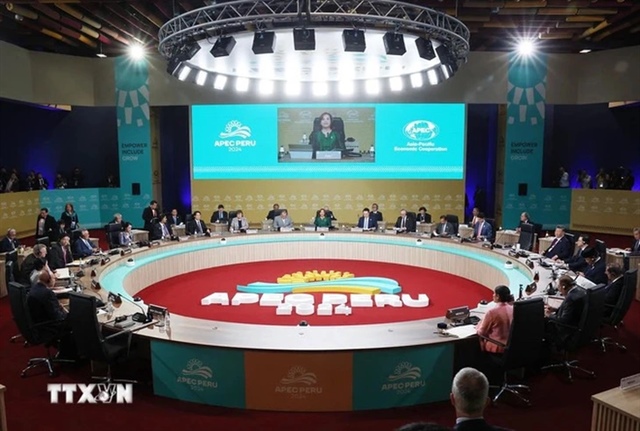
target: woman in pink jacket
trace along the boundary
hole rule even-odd
[[[514,298],[507,286],[501,285],[494,288],[494,301],[496,305],[486,313],[484,319],[478,324],[477,331],[478,334],[499,342],[503,344],[507,343],[513,316],[513,308],[512,304]],[[505,348],[480,338],[482,350],[493,353],[502,353]]]

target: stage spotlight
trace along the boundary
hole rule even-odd
[[[413,88],[417,88],[422,87],[423,83],[423,77],[421,72],[417,72],[419,73],[414,73],[410,75],[410,81]]]
[[[294,48],[296,51],[315,50],[316,46],[315,35],[315,30],[311,29],[301,28],[294,28],[293,32],[294,42]]]
[[[289,96],[296,96],[300,94],[301,92],[301,83],[296,80],[292,80],[290,81],[285,82],[285,94]]]
[[[175,75],[182,63],[179,59],[175,58],[171,58],[167,64],[167,72],[171,75]]]
[[[192,69],[188,66],[187,65],[183,65],[182,68],[179,73],[178,78],[181,81],[185,81],[189,75]]]
[[[353,81],[345,80],[340,80],[338,86],[338,91],[340,95],[345,96],[349,96],[354,94],[354,83]]]
[[[210,52],[215,58],[220,57],[229,56],[236,44],[236,39],[232,36],[224,36],[217,39]]]
[[[533,40],[529,39],[525,39],[520,41],[519,40],[517,48],[518,52],[521,56],[526,57],[530,56],[535,50],[535,46]]]
[[[383,41],[385,49],[386,55],[394,55],[401,56],[406,53],[406,48],[403,35],[399,33],[391,32],[387,32],[383,37]]]
[[[202,86],[205,84],[207,77],[207,72],[202,70],[199,70],[196,76],[196,84]]]
[[[252,49],[255,55],[263,54],[270,54],[274,53],[275,41],[275,32],[263,32],[256,32],[253,39]]]
[[[259,93],[263,95],[269,95],[273,94],[274,88],[274,82],[270,80],[261,80],[259,83]]]
[[[377,79],[371,79],[366,81],[365,86],[365,90],[367,94],[372,95],[376,95],[380,93],[380,81]]]
[[[364,52],[366,49],[365,33],[361,30],[351,29],[353,30],[343,30],[343,34],[342,39],[343,39],[344,51],[349,52]]]
[[[249,85],[249,79],[244,77],[238,77],[236,81],[236,91],[240,92],[244,92],[248,91]]]
[[[419,56],[424,59],[430,61],[436,58],[436,54],[433,47],[432,41],[427,39],[421,38],[417,38],[415,41],[416,46]]]
[[[435,69],[431,69],[427,71],[427,76],[428,80],[431,85],[437,85],[439,82],[438,76]]]
[[[222,90],[224,89],[228,79],[227,76],[218,74],[215,78],[213,85],[214,89],[218,90]]]
[[[389,80],[390,90],[394,92],[402,91],[403,87],[403,81],[402,77],[398,76],[394,76],[396,77],[391,77]]]
[[[134,60],[139,60],[143,59],[145,55],[145,51],[143,46],[137,43],[133,43],[135,44],[130,45],[128,51],[130,57]]]
[[[450,75],[456,74],[458,67],[457,61],[448,47],[443,44],[436,48],[436,52],[439,58],[442,65],[448,67],[450,70]]]
[[[200,46],[197,41],[193,40],[185,40],[182,45],[178,48],[177,58],[182,61],[187,61],[191,60],[200,49]]]
[[[328,86],[327,82],[319,81],[321,82],[314,82],[312,86],[312,92],[314,96],[319,96],[317,97],[326,96],[328,93]]]

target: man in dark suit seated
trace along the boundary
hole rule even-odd
[[[220,204],[219,206],[218,204],[218,210],[212,214],[210,222],[213,223],[227,224],[229,220],[228,217],[228,212],[224,210],[224,205]]]
[[[606,269],[605,273],[608,280],[608,284],[605,289],[605,309],[604,313],[605,317],[608,317],[617,303],[624,287],[624,270],[617,264],[610,264]]]
[[[460,370],[454,377],[450,396],[450,400],[456,411],[456,423],[454,427],[454,431],[504,431],[507,429],[490,425],[484,420],[483,415],[484,410],[490,401],[488,394],[489,390],[489,383],[485,375],[476,369],[467,367]]]
[[[632,254],[636,255],[640,255],[640,227],[634,227],[633,232],[634,240],[632,246],[628,249],[627,250],[632,252]]]
[[[484,214],[480,211],[476,217],[476,222],[473,228],[473,238],[479,240],[491,240],[493,234],[491,224],[486,222]]]
[[[587,266],[583,273],[579,271],[579,274],[596,284],[607,284],[607,277],[605,273],[606,267],[605,259],[599,255],[595,248],[587,247],[582,254],[585,260]]]
[[[564,261],[568,268],[569,269],[575,272],[583,271],[586,269],[587,265],[583,255],[584,250],[589,246],[589,242],[590,238],[587,234],[581,234],[576,241],[577,251],[570,257]]]
[[[42,244],[36,244],[33,248],[32,254],[28,255],[23,262],[20,268],[20,282],[26,284],[30,284],[30,277],[32,272],[36,266],[36,261],[41,261],[42,263],[46,263],[47,253],[48,251],[46,245]]]
[[[435,229],[434,236],[443,237],[450,237],[453,233],[453,226],[447,219],[445,215],[440,215],[440,222]]]
[[[46,208],[41,208],[40,212],[37,218],[36,225],[35,234],[36,238],[40,238],[45,236],[49,237],[51,241],[55,241],[55,232],[57,227],[57,223],[54,217],[49,214],[49,210]]]
[[[158,205],[156,200],[152,200],[149,205],[149,206],[144,209],[142,214],[142,218],[144,221],[144,230],[151,232],[153,228],[153,222],[157,221],[158,213],[157,207]]]
[[[362,212],[362,216],[359,218],[357,226],[358,228],[362,228],[364,230],[375,230],[377,226],[377,220],[371,216],[370,212],[368,208],[364,208]]]
[[[273,204],[272,210],[269,211],[266,217],[267,220],[274,220],[277,215],[279,215],[279,204],[275,203],[276,204]]]
[[[420,206],[416,219],[416,221],[422,223],[431,223],[432,219],[431,215],[427,212],[426,207],[422,206],[421,208]]]
[[[576,285],[573,279],[569,275],[564,275],[558,279],[558,288],[559,292],[564,298],[563,302],[557,309],[548,305],[545,308],[545,315],[550,323],[547,326],[547,335],[545,338],[551,347],[564,344],[570,337],[576,333],[576,330],[570,327],[577,328],[581,318],[582,313],[586,304],[586,291],[582,288]]]
[[[51,249],[48,256],[50,270],[55,270],[59,268],[64,268],[68,264],[72,262],[73,258],[70,247],[70,238],[68,234],[64,234],[59,240],[57,244],[52,245]]]
[[[406,210],[402,209],[400,212],[400,216],[397,219],[395,226],[398,230],[398,232],[416,232],[416,221],[412,217],[408,215]]]
[[[201,219],[201,212],[196,210],[193,214],[193,219],[188,222],[185,230],[187,235],[201,235],[210,234],[210,229],[206,225]]]
[[[517,232],[520,232],[523,224],[534,224],[533,221],[532,222],[529,215],[527,212],[523,212],[520,216],[520,220],[517,228],[516,229]]]
[[[0,242],[0,252],[4,253],[5,252],[10,252],[16,250],[20,245],[18,240],[16,236],[17,234],[15,229],[11,228],[7,230],[6,236]]]
[[[570,240],[565,236],[565,229],[563,225],[558,225],[555,230],[555,237],[552,243],[548,249],[543,253],[543,256],[555,260],[563,260],[569,258],[572,254],[572,244]]]
[[[81,233],[81,237],[76,240],[74,246],[74,255],[77,257],[82,258],[90,256],[94,253],[98,252],[99,250],[94,243],[90,241],[89,236],[89,231],[85,229]]]
[[[168,217],[168,222],[169,226],[173,226],[175,225],[177,226],[183,224],[182,219],[178,214],[178,212],[176,208],[172,209],[170,214]]]
[[[61,219],[57,221],[57,227],[55,230],[50,236],[52,242],[56,242],[59,241],[62,236],[71,232],[67,227],[66,222],[62,219]]]

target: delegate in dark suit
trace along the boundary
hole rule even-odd
[[[192,219],[187,223],[186,228],[186,234],[189,235],[203,234],[207,232],[208,229],[204,222],[201,220]],[[199,231],[198,226],[200,226],[200,230]]]
[[[428,213],[420,213],[419,211],[416,218],[417,222],[424,223],[431,223],[432,219],[431,215]]]
[[[453,234],[453,225],[449,222],[445,222],[447,223],[441,223],[437,224],[435,231],[435,233],[439,236],[449,236]]]
[[[212,223],[228,223],[229,219],[228,218],[228,212],[226,211],[217,211],[212,214],[210,221]]]
[[[624,285],[624,277],[621,276],[614,280],[606,286],[605,291],[605,302],[606,306],[605,311],[605,315],[609,315],[616,304],[622,292]]]
[[[489,425],[483,418],[479,418],[464,420],[455,424],[453,431],[511,431],[505,428]]]
[[[27,302],[31,319],[35,324],[49,321],[57,321],[59,322],[65,320],[67,315],[57,298],[54,292],[42,283],[38,282],[30,289],[27,298]]]
[[[182,222],[182,218],[178,215],[175,216],[169,215],[167,218],[169,226],[176,225],[180,225]]]
[[[93,250],[95,246],[92,242],[83,238],[76,239],[74,246],[74,256],[82,258],[93,255]]]
[[[365,221],[365,217],[360,216],[357,227],[359,228],[368,229],[374,229],[377,227],[377,223],[376,219],[375,219],[370,216],[366,218],[366,224]]]
[[[574,255],[564,261],[568,266],[569,269],[575,272],[582,272],[587,268],[587,264],[582,254],[583,249],[579,249]]]
[[[564,300],[556,312],[548,317],[549,321],[559,323],[558,325],[553,325],[552,336],[552,341],[563,343],[572,335],[575,333],[575,329],[568,328],[563,325],[568,325],[573,327],[577,327],[580,321],[583,310],[586,303],[586,291],[582,288],[578,286],[574,286],[567,294]]]
[[[20,281],[26,284],[30,284],[30,277],[31,273],[35,268],[37,260],[45,261],[45,258],[38,257],[32,253],[27,256],[20,267]]]
[[[144,229],[150,232],[151,232],[152,228],[152,225],[155,219],[157,219],[157,210],[153,209],[149,206],[147,206],[143,211],[142,217],[144,221]]]
[[[407,215],[407,216],[403,217],[403,216],[398,217],[396,222],[395,225],[396,228],[402,229],[404,228],[406,232],[415,232],[416,230],[416,224],[415,220],[411,217]]]
[[[605,272],[606,268],[606,263],[604,258],[598,258],[592,265],[588,267],[584,273],[584,277],[596,284],[607,284],[607,277]]]
[[[64,248],[59,244],[54,244],[51,248],[48,254],[49,266],[51,270],[67,267],[65,266],[73,261],[73,257],[69,246]]]
[[[56,221],[54,217],[48,214],[44,219],[43,231],[39,233],[39,224],[42,217],[38,216],[36,223],[35,236],[37,238],[45,236],[49,237],[51,241],[55,241],[56,237],[56,233],[55,232],[58,226]]]
[[[565,236],[558,238],[556,237],[549,248],[544,252],[544,256],[548,258],[553,258],[554,256],[558,256],[558,259],[564,260],[570,257],[572,253],[572,244],[570,240]]]
[[[9,252],[14,250],[19,247],[19,243],[17,239],[16,238],[12,239],[7,236],[0,241],[0,252]]]

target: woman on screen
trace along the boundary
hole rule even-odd
[[[327,112],[325,112],[320,115],[320,130],[314,131],[311,137],[312,144],[315,151],[329,151],[337,149],[340,149],[340,138],[338,133],[333,128],[333,118],[331,114]]]
[[[314,226],[315,224],[316,228],[320,227],[324,227],[328,228],[331,227],[331,218],[326,215],[324,208],[323,208],[321,209],[320,209],[314,221]]]

